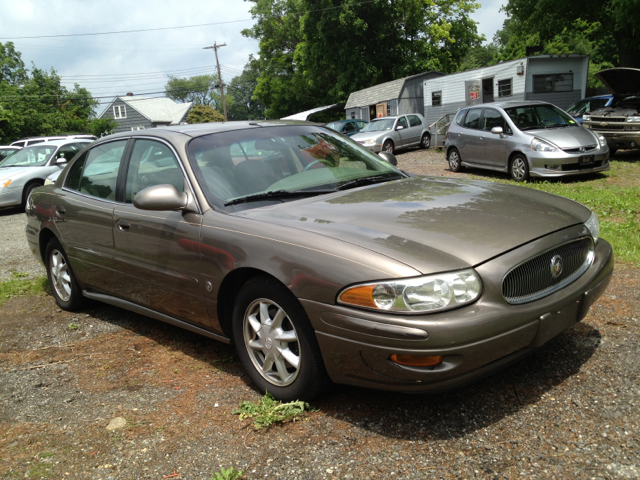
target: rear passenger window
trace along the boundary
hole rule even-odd
[[[415,115],[409,115],[408,117],[411,128],[412,127],[422,126],[422,123],[419,118]]]
[[[468,128],[477,129],[479,128],[479,122],[482,110],[483,109],[470,109],[464,121],[464,127]]]
[[[462,125],[464,117],[467,111],[468,110],[462,110],[457,113],[455,120],[458,125]]]
[[[126,146],[127,140],[123,140],[99,145],[89,150],[86,159],[84,171],[80,183],[80,192],[95,197],[108,200],[115,201],[116,187],[119,169],[124,150]]]
[[[127,174],[125,199],[126,203],[132,203],[135,196],[140,191],[152,186],[169,184],[174,186],[180,192],[184,192],[184,176],[179,164],[170,148],[166,145],[157,141],[145,140],[136,140],[132,153]]]

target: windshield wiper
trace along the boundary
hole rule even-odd
[[[224,206],[228,206],[268,199],[280,199],[302,197],[311,196],[335,192],[335,190],[299,190],[295,191],[283,190],[278,190],[274,191],[271,191],[253,194],[231,200],[225,203]]]
[[[344,183],[337,187],[337,190],[343,190],[360,186],[388,181],[400,178],[405,178],[400,174],[392,173],[392,175],[388,174],[378,175],[366,177],[362,177],[354,180],[348,181]]]

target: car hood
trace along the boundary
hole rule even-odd
[[[266,207],[250,209],[234,214],[252,219],[294,228],[338,239],[385,255],[412,267],[425,274],[474,266],[542,236],[584,222],[589,218],[590,210],[571,200],[527,188],[488,182],[430,177],[412,177],[405,179]],[[298,241],[310,241],[301,235]],[[316,246],[322,239],[312,239]]]
[[[8,180],[9,178],[13,179],[27,172],[32,171],[34,167],[0,167],[0,180]]]
[[[566,149],[577,148],[581,146],[593,145],[597,145],[598,141],[590,131],[584,128],[576,126],[570,127],[554,128],[534,130],[527,130],[526,133],[550,142],[562,149]]]
[[[595,77],[599,79],[612,94],[617,96],[640,95],[640,69],[628,68],[612,68],[595,73]]]
[[[355,134],[350,137],[353,141],[363,142],[369,139],[375,139],[383,136],[387,133],[392,131],[378,131],[376,132],[360,132]]]

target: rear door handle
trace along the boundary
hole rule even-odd
[[[126,220],[121,218],[116,221],[116,225],[117,225],[119,230],[122,231],[128,231],[130,227],[130,223]]]

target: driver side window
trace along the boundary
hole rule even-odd
[[[398,119],[398,121],[397,126],[401,126],[406,129],[408,126],[407,122],[406,117],[402,117]]]

